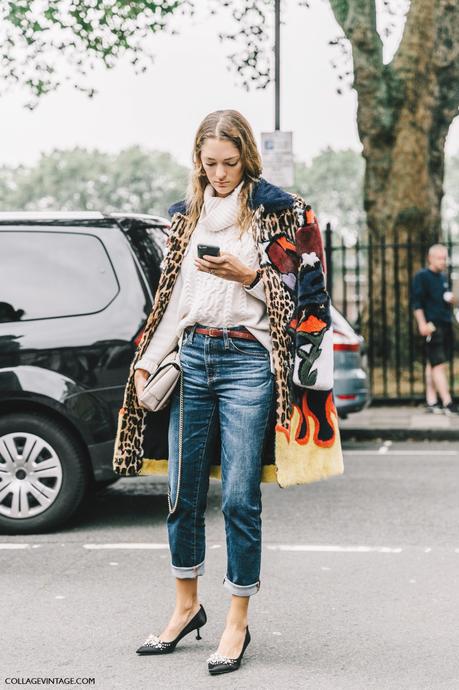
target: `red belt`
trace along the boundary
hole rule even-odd
[[[224,333],[224,330],[220,328],[212,328],[196,327],[195,332],[213,337],[223,337]],[[258,340],[255,336],[248,331],[243,331],[227,329],[228,337],[233,338],[239,338],[251,340]],[[191,330],[192,327],[188,329],[185,331]]]

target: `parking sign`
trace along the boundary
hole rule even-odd
[[[292,143],[292,132],[275,131],[261,134],[263,169],[263,176],[270,182],[282,187],[291,187],[294,183],[294,167]]]

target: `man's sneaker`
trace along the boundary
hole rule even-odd
[[[459,415],[459,410],[456,404],[452,402],[447,405],[443,407],[443,413],[448,416],[455,415]]]
[[[437,414],[442,414],[443,412],[443,408],[441,404],[437,401],[437,402],[431,405],[429,404],[426,405],[426,411],[430,413]]]

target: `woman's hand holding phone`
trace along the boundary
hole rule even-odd
[[[224,279],[242,283],[248,285],[256,278],[256,271],[239,260],[238,257],[227,252],[220,252],[219,256],[204,255],[204,258],[195,258],[195,264],[198,271],[210,272],[214,275]]]
[[[214,256],[220,256],[220,247],[216,245],[197,244],[197,254],[200,259],[205,258],[203,257],[207,255]]]

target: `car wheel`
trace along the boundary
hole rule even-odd
[[[77,509],[84,497],[88,483],[88,465],[83,451],[78,442],[67,429],[56,421],[35,413],[14,413],[0,418],[0,532],[4,534],[24,534],[46,532],[64,524]]]

